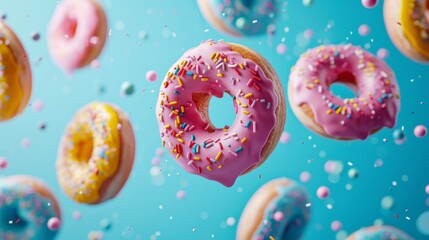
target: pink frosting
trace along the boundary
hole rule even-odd
[[[325,132],[334,137],[354,139],[358,138],[363,139],[367,138],[371,131],[386,126],[391,128],[395,125],[396,117],[400,107],[399,94],[399,88],[394,74],[386,63],[360,48],[348,45],[328,46],[322,46],[308,51],[301,56],[291,73],[290,78],[293,95],[292,103],[297,105],[308,104],[314,114],[315,121],[322,126]],[[338,78],[341,73],[348,73],[354,76],[356,84],[349,85],[356,90],[357,97],[348,99],[341,99],[329,92],[329,86],[333,83],[342,81]]]
[[[48,36],[48,41],[50,53],[54,61],[65,71],[69,73],[78,68],[85,62],[91,49],[97,45],[101,40],[97,39],[96,32],[100,28],[101,20],[97,12],[97,3],[91,0],[62,0],[57,6],[49,25]]]
[[[209,41],[204,42],[197,47],[189,50],[171,67],[161,86],[157,109],[161,137],[164,146],[168,148],[178,163],[187,171],[221,183],[226,186],[232,186],[238,176],[251,167],[261,161],[261,150],[266,143],[276,123],[275,109],[279,103],[273,88],[273,82],[266,77],[262,69],[253,61],[242,57],[239,53],[232,51],[228,43]],[[233,96],[236,113],[236,119],[230,128],[218,129],[213,129],[209,119],[204,119],[197,109],[192,97],[192,93],[204,93],[218,97],[222,97],[225,92]]]

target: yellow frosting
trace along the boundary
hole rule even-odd
[[[0,37],[0,121],[10,119],[18,112],[20,103],[23,96],[23,91],[20,84],[19,75],[19,67],[9,46],[5,44],[5,39]]]
[[[115,110],[109,105],[102,103],[91,103],[76,114],[74,120],[67,126],[60,152],[57,171],[59,180],[61,184],[68,196],[81,203],[93,203],[100,199],[100,188],[107,179],[115,174],[118,168],[120,159],[120,134],[118,128],[120,120]]]
[[[407,0],[402,0],[401,20],[401,24],[403,31],[404,36],[405,36],[413,48],[426,58],[429,58],[429,41],[428,23],[425,17],[425,1]]]

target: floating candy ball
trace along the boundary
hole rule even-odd
[[[156,155],[159,156],[163,156],[164,152],[165,151],[161,148],[157,148],[155,152]]]
[[[304,6],[308,7],[312,5],[313,4],[313,0],[303,0],[302,2]]]
[[[426,184],[425,191],[429,196],[429,183],[427,186]]]
[[[279,45],[278,43],[276,50],[278,54],[282,55],[286,53],[287,48],[285,44],[284,43],[280,43]]]
[[[322,186],[318,188],[316,193],[318,198],[323,199],[327,198],[329,196],[330,192],[330,191],[326,186]]]
[[[8,162],[5,158],[1,157],[0,158],[0,169],[6,169],[8,165]]]
[[[280,211],[276,211],[273,216],[273,219],[278,222],[282,221],[284,218],[284,214]]]
[[[61,224],[61,223],[60,219],[56,217],[53,217],[48,220],[47,225],[49,229],[49,230],[54,231],[58,230],[60,228]]]
[[[44,101],[39,100],[35,100],[32,104],[33,110],[37,112],[41,111],[42,110],[44,105],[43,102]]]
[[[429,211],[425,212],[423,212],[417,219],[416,224],[417,228],[421,233],[425,235],[429,235]]]
[[[382,208],[386,209],[390,209],[392,208],[394,204],[394,201],[393,197],[389,196],[386,196],[382,198],[381,203]]]
[[[359,35],[363,36],[367,36],[369,34],[370,30],[369,26],[365,24],[363,24],[359,26],[358,31]]]
[[[358,177],[359,175],[358,170],[354,168],[353,168],[349,170],[348,173],[348,177],[352,179],[354,179]]]
[[[81,219],[81,215],[80,211],[74,211],[72,215],[73,219],[77,220]]]
[[[151,70],[146,73],[146,78],[147,80],[152,82],[157,80],[157,73],[155,71]]]
[[[290,137],[289,133],[285,132],[284,131],[281,135],[280,140],[279,139],[280,143],[285,143],[289,142],[290,138]]]
[[[305,183],[309,181],[311,178],[311,174],[309,172],[305,171],[300,174],[300,178],[301,182]]]
[[[97,59],[93,59],[95,60],[92,60],[90,64],[91,68],[96,69],[98,69],[100,66],[99,61]]]
[[[92,231],[88,233],[88,240],[99,240],[103,239],[103,232],[99,231]]]
[[[308,40],[312,38],[314,34],[312,30],[310,29],[306,29],[303,33],[304,38]]]
[[[38,32],[34,32],[31,34],[31,38],[35,41],[38,41],[40,38],[40,34]]]
[[[362,4],[364,7],[370,9],[368,8],[373,8],[377,5],[378,1],[379,0],[362,0]]]
[[[403,140],[405,138],[405,134],[403,130],[399,129],[396,129],[393,133],[393,138],[396,140]]]
[[[102,219],[100,222],[100,226],[103,230],[107,230],[111,229],[111,223],[109,219]]]
[[[130,95],[134,93],[135,89],[134,85],[133,85],[129,82],[125,81],[127,82],[123,82],[121,86],[121,90],[120,91],[122,95]]]
[[[414,131],[414,135],[419,138],[421,138],[425,136],[427,132],[427,131],[426,127],[422,125],[419,125],[415,127]]]
[[[176,194],[176,198],[180,200],[184,199],[185,197],[185,191],[183,190],[179,190]]]
[[[27,148],[31,146],[31,142],[29,138],[23,138],[21,141],[21,145],[23,148]]]
[[[331,230],[335,232],[339,231],[339,229],[340,231],[342,227],[342,223],[340,221],[336,220],[332,222],[331,225]]]
[[[389,54],[387,49],[383,48],[380,48],[377,52],[377,57],[383,60],[387,58]]]

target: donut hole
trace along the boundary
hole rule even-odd
[[[78,24],[77,23],[77,19],[73,18],[69,18],[65,21],[67,21],[67,23],[62,25],[65,27],[63,29],[64,33],[64,37],[67,39],[71,39],[75,36],[77,29]]]
[[[206,93],[193,93],[192,98],[201,117],[204,121],[210,123],[210,125],[207,130],[210,133],[214,132],[217,129],[222,129],[231,126],[235,119],[235,114],[234,105],[231,107],[225,107],[227,106],[231,106],[232,97],[229,93],[225,92],[226,97],[219,98],[215,97]]]
[[[356,79],[352,73],[348,72],[344,72],[339,74],[329,87],[331,93],[339,97],[340,98],[354,98],[358,96],[357,89]]]
[[[230,103],[234,100],[233,99],[229,94],[224,94],[224,98],[213,97],[210,99],[209,110],[209,114],[212,125],[214,125],[216,129],[222,129],[226,127],[230,127],[233,123],[236,117],[236,113],[234,107],[235,106]]]
[[[79,141],[76,145],[78,151],[76,153],[76,159],[81,162],[88,163],[92,155],[93,149],[93,142],[92,137],[89,137],[89,138]]]
[[[18,230],[19,229],[25,228],[28,223],[20,214],[18,209],[15,207],[9,206],[11,207],[5,207],[5,209],[3,209],[4,213],[3,216],[0,216],[2,223],[7,224],[7,228],[13,231],[14,229]]]

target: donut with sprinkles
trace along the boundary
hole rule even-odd
[[[159,124],[162,145],[168,148],[175,160],[187,171],[221,183],[227,187],[232,186],[238,176],[256,168],[264,162],[271,153],[278,142],[284,126],[286,109],[282,86],[274,70],[264,58],[254,51],[246,47],[236,44],[208,40],[203,42],[198,46],[187,51],[170,69],[165,77],[161,86],[156,111]],[[233,97],[236,117],[231,127],[215,128],[208,117],[208,107],[211,96],[222,97],[225,93]]]
[[[306,188],[295,181],[284,178],[279,178],[270,181],[258,189],[248,202],[242,214],[238,225],[236,239],[271,240],[280,240],[299,239],[304,231],[310,218],[310,202]]]
[[[301,56],[291,71],[288,86],[288,95],[292,109],[299,120],[308,128],[321,135],[331,138],[342,140],[365,139],[371,134],[386,126],[390,128],[394,127],[400,106],[399,95],[399,87],[393,72],[386,63],[361,48],[350,45],[324,45],[309,50]],[[330,90],[330,86],[334,83],[341,83],[353,89],[356,96],[352,98],[341,98],[335,95]]]
[[[230,35],[237,36],[252,36],[271,33],[270,27],[274,22],[276,18],[278,10],[278,2],[275,0],[198,0],[198,4],[205,19],[217,29]]]
[[[372,227],[363,228],[355,232],[349,236],[346,240],[370,240],[374,239],[387,240],[413,240],[413,238],[404,232],[403,231],[391,226],[370,226]]]
[[[425,62],[429,62],[429,21],[428,0],[384,0],[384,10],[383,12],[385,25],[390,38],[398,49],[406,56],[416,61]]]
[[[33,177],[21,175],[0,178],[0,239],[11,240],[50,240],[54,239],[58,232],[60,227],[61,214],[59,205],[55,197],[43,182]],[[49,221],[56,221],[57,225],[55,229],[49,227]]]

